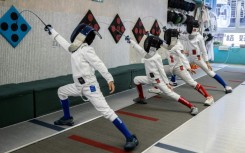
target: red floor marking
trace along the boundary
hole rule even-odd
[[[153,97],[154,98],[160,98],[158,99],[162,98],[162,97],[158,95]]]
[[[143,119],[153,121],[158,121],[159,119],[146,116],[141,115],[128,112],[118,110],[118,111],[115,112],[117,113],[126,115],[133,116],[134,117]]]
[[[245,73],[241,72],[237,72],[227,71],[223,71],[225,72],[234,73],[245,74]]]
[[[218,88],[214,86],[202,85],[203,87],[214,88]]]
[[[238,80],[229,80],[227,81],[234,82],[242,82],[244,81]]]
[[[67,138],[69,138],[76,141],[92,146],[98,148],[114,153],[126,153],[126,151],[122,150],[124,149],[116,148],[116,147],[105,144],[89,139],[85,138],[75,135],[72,135]]]

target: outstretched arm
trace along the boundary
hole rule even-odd
[[[125,39],[128,43],[130,43],[133,48],[142,56],[144,57],[146,54],[146,53],[143,48],[139,45],[133,40],[128,36],[126,36]]]
[[[53,40],[57,41],[62,47],[63,48],[67,51],[69,52],[68,48],[70,45],[70,43],[69,43],[57,32],[53,29],[51,25],[47,25],[44,29],[46,32],[47,30],[50,36],[51,36]]]

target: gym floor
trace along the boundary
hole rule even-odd
[[[192,93],[197,93],[185,85],[182,80],[178,80],[178,85],[174,90],[198,106],[200,113],[192,118],[187,109],[179,104],[175,103],[161,95],[156,95],[146,92],[152,86],[144,85],[144,92],[149,104],[142,106],[133,103],[132,99],[136,97],[137,93],[135,89],[128,90],[123,92],[106,97],[106,99],[111,107],[116,111],[126,124],[130,130],[136,134],[139,139],[140,143],[134,152],[153,153],[179,152],[182,153],[240,153],[244,152],[245,148],[243,141],[245,137],[245,95],[243,95],[245,88],[245,67],[240,65],[212,64],[214,70],[221,74],[228,83],[233,85],[234,89],[231,94],[225,94],[222,88],[218,87],[218,83],[213,83],[211,78],[207,77],[202,70],[197,69],[197,74],[192,76],[205,87],[215,98],[215,102],[212,106],[208,107],[203,106],[199,97]],[[114,130],[113,125],[104,119],[93,107],[90,103],[85,103],[71,108],[71,112],[75,120],[75,125],[71,127],[67,126],[63,127],[53,125],[53,121],[62,116],[62,111],[55,112],[35,119],[23,122],[0,129],[0,152],[34,152],[57,153],[68,152],[74,153],[79,152],[98,152],[102,153],[111,152],[123,152],[122,148],[124,140],[118,131]]]

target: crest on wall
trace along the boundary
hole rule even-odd
[[[88,11],[84,17],[80,22],[79,24],[83,23],[88,25],[92,27],[97,31],[101,30],[100,29],[100,27],[93,14],[90,9],[89,11],[88,9]]]
[[[123,24],[121,19],[118,14],[117,14],[112,22],[108,28],[108,29],[110,32],[112,36],[116,43],[118,43],[118,42],[121,38],[123,34],[125,31],[125,26]]]
[[[150,33],[156,36],[159,36],[161,34],[161,30],[157,21],[158,20],[155,20],[152,27],[150,31]]]
[[[133,33],[135,37],[137,42],[140,43],[140,42],[143,37],[145,33],[145,29],[143,24],[140,18],[139,17],[133,29],[132,30]]]

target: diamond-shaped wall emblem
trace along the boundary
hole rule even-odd
[[[101,30],[100,29],[100,27],[94,16],[91,11],[92,10],[88,10],[88,11],[84,17],[79,24],[83,23],[88,25],[92,27],[97,31]]]
[[[143,24],[140,18],[139,17],[133,29],[132,30],[133,33],[138,43],[140,43],[140,42],[143,37],[145,33],[145,29]]]
[[[110,32],[116,43],[119,41],[125,31],[125,28],[118,14],[117,14],[111,24],[108,28]]]
[[[156,36],[159,36],[161,33],[161,31],[158,23],[157,20],[155,20],[153,25],[150,31],[150,33]]]
[[[0,32],[3,37],[15,48],[21,41],[26,35],[29,31],[30,31],[31,27],[27,22],[21,15],[14,6],[11,6],[9,10],[4,14],[0,20]]]

